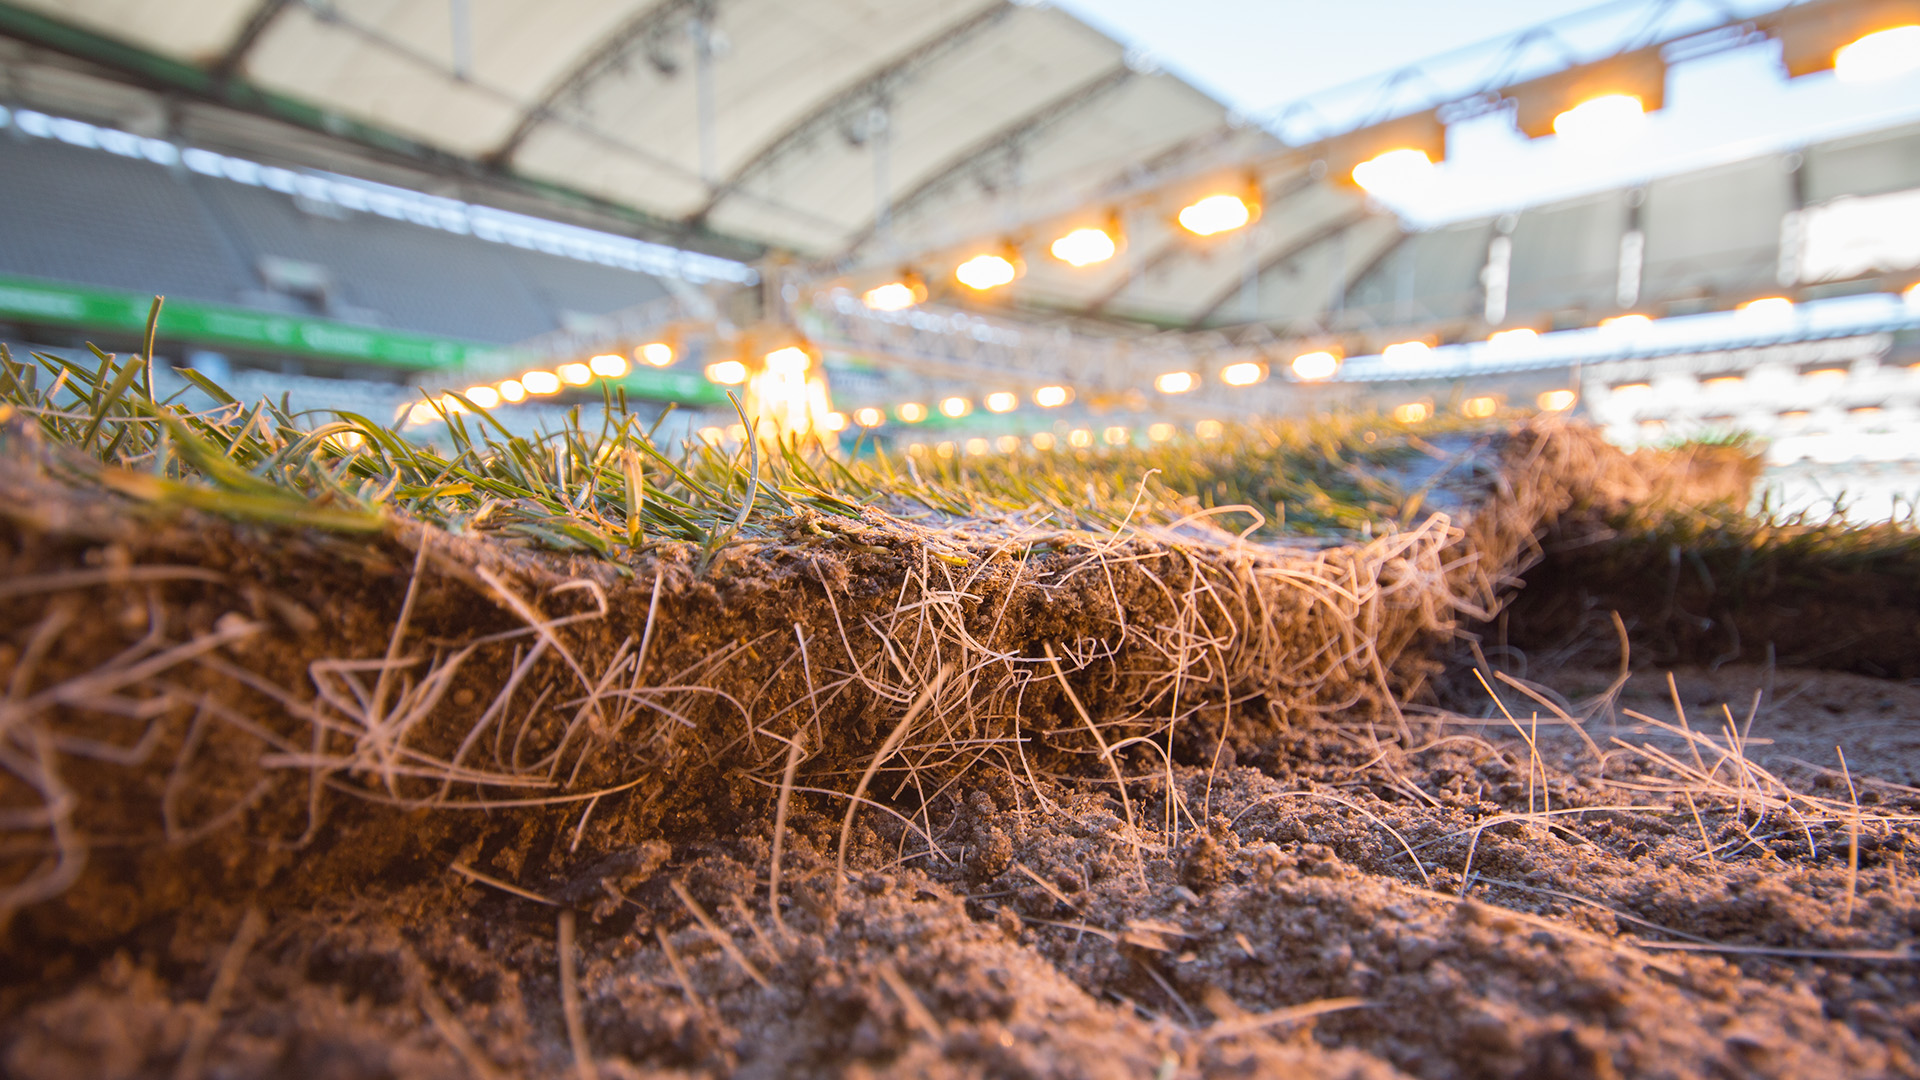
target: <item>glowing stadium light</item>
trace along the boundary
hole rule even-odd
[[[901,420],[908,423],[917,423],[925,420],[928,415],[928,411],[925,405],[915,402],[908,402],[897,407],[896,413]]]
[[[855,423],[862,427],[873,428],[880,426],[885,422],[885,415],[880,409],[871,407],[863,407],[855,411],[852,417]]]
[[[1767,297],[1749,301],[1739,305],[1737,310],[1741,315],[1758,320],[1773,320],[1783,318],[1793,313],[1794,303],[1785,297]]]
[[[724,360],[708,365],[705,370],[706,377],[713,383],[724,385],[739,385],[745,383],[749,374],[745,364],[736,360]]]
[[[990,393],[985,397],[985,403],[988,410],[994,413],[1005,413],[1017,408],[1019,400],[1017,394],[1002,391]]]
[[[871,311],[899,311],[915,306],[925,301],[927,294],[926,286],[917,276],[908,274],[896,281],[878,286],[862,294],[861,300]]]
[[[1920,306],[1920,282],[1916,282],[1905,289],[1901,294],[1905,303],[1909,306]]]
[[[1667,66],[1660,46],[1640,48],[1592,62],[1573,65],[1504,89],[1501,94],[1515,103],[1514,122],[1522,134],[1531,139],[1557,134],[1571,141],[1603,143],[1627,135],[1641,127],[1646,114],[1664,106]]]
[[[1219,438],[1224,434],[1225,426],[1221,421],[1210,419],[1205,419],[1196,423],[1195,430],[1198,437],[1209,440]]]
[[[1528,352],[1537,347],[1539,339],[1538,332],[1530,328],[1518,328],[1497,332],[1489,336],[1487,343],[1489,351],[1496,355],[1513,355]]]
[[[1615,397],[1629,401],[1643,400],[1651,394],[1652,390],[1651,383],[1641,381],[1619,384],[1612,387],[1611,392]]]
[[[1117,245],[1113,237],[1105,230],[1091,226],[1075,229],[1054,241],[1050,247],[1051,254],[1057,259],[1075,267],[1082,267],[1110,260],[1117,253]]]
[[[528,395],[528,391],[520,380],[508,379],[498,384],[497,390],[502,399],[510,403],[517,403],[525,399]]]
[[[936,456],[943,459],[950,459],[954,456],[956,449],[956,444],[951,441],[947,441],[936,444],[935,451]]]
[[[991,254],[981,254],[968,259],[956,268],[955,277],[962,284],[976,291],[986,291],[1011,283],[1018,275],[1018,268],[1012,260],[1001,255]]]
[[[849,418],[845,412],[834,411],[828,413],[824,419],[823,425],[827,431],[834,433],[843,432],[849,424]]]
[[[562,381],[570,385],[585,385],[593,380],[593,372],[588,364],[575,362],[562,365],[557,369],[557,373]]]
[[[995,441],[995,446],[1000,452],[1009,454],[1017,452],[1021,447],[1021,440],[1018,436],[1009,434],[998,437]]]
[[[1431,347],[1424,341],[1415,340],[1390,344],[1382,352],[1382,359],[1393,362],[1418,362],[1431,356]]]
[[[952,396],[942,400],[940,404],[940,410],[943,415],[956,419],[968,415],[972,410],[972,403],[964,397]]]
[[[731,441],[738,442],[744,442],[747,437],[747,430],[745,426],[738,423],[730,425],[726,430],[727,436]]]
[[[1461,411],[1464,416],[1477,419],[1483,419],[1491,417],[1497,412],[1499,404],[1497,397],[1483,395],[1469,398],[1462,403]]]
[[[725,439],[726,432],[718,426],[706,426],[699,429],[698,435],[701,440],[709,444],[717,445]]]
[[[1090,429],[1078,428],[1071,430],[1068,435],[1068,444],[1075,448],[1086,448],[1092,446],[1093,434]]]
[[[499,404],[501,398],[499,393],[494,387],[481,385],[467,388],[464,392],[465,397],[477,407],[482,408],[492,408]]]
[[[1056,444],[1056,439],[1051,433],[1042,432],[1032,435],[1032,443],[1036,450],[1047,451],[1052,450]]]
[[[1905,25],[1870,33],[1837,50],[1834,56],[1834,73],[1840,81],[1854,83],[1878,82],[1899,78],[1920,68],[1920,25]]]
[[[1541,393],[1536,400],[1540,409],[1547,412],[1563,412],[1572,408],[1577,400],[1577,394],[1571,389],[1556,389]]]
[[[1295,357],[1291,364],[1291,369],[1295,376],[1305,381],[1319,381],[1329,378],[1337,372],[1340,362],[1339,357],[1329,351],[1313,351]]]
[[[988,453],[990,449],[990,445],[987,439],[983,437],[973,437],[965,441],[965,453],[974,456],[982,456]]]
[[[449,414],[463,414],[469,411],[466,404],[450,393],[442,395],[439,399],[439,404],[442,409]]]
[[[1044,386],[1037,389],[1034,393],[1034,399],[1036,404],[1044,408],[1051,408],[1063,405],[1072,400],[1072,392],[1069,388],[1062,386]]]
[[[1268,373],[1264,365],[1254,362],[1238,362],[1223,367],[1220,372],[1221,381],[1232,386],[1246,386],[1253,385],[1263,380]]]
[[[617,354],[605,354],[592,357],[588,364],[592,374],[607,378],[617,378],[625,375],[629,369],[629,363],[625,357]]]
[[[1253,220],[1254,210],[1248,201],[1238,196],[1223,193],[1206,196],[1179,211],[1178,220],[1182,227],[1199,236],[1209,236],[1241,228]]]
[[[1639,98],[1629,94],[1606,94],[1585,101],[1557,115],[1553,122],[1554,132],[1562,137],[1592,142],[1615,141],[1630,136],[1644,127],[1645,110]]]
[[[1131,439],[1131,432],[1127,427],[1115,425],[1105,428],[1102,434],[1102,438],[1108,445],[1117,446],[1127,444]]]
[[[1192,390],[1198,383],[1197,377],[1189,372],[1178,371],[1165,373],[1157,377],[1154,384],[1157,390],[1166,394],[1179,394]]]
[[[768,352],[764,358],[767,369],[773,373],[785,376],[794,376],[802,374],[808,370],[811,365],[811,358],[805,349],[795,346],[788,346]]]
[[[1172,424],[1161,422],[1150,425],[1148,435],[1151,440],[1157,442],[1164,442],[1170,440],[1176,431]]]
[[[1394,408],[1391,414],[1394,420],[1403,424],[1416,424],[1426,420],[1431,414],[1431,408],[1426,402],[1413,402],[1400,405]]]
[[[417,426],[435,422],[441,419],[440,413],[427,403],[422,402],[412,406],[407,415],[409,423]]]
[[[1423,182],[1432,174],[1433,162],[1425,151],[1411,148],[1401,148],[1384,152],[1354,166],[1351,172],[1353,182],[1370,193],[1378,195],[1390,195],[1404,191]]]
[[[1849,373],[1845,368],[1823,368],[1804,372],[1802,376],[1803,380],[1817,385],[1828,385],[1845,381]]]
[[[653,342],[641,346],[637,351],[637,355],[640,360],[652,367],[663,368],[671,365],[675,359],[675,352],[671,346],[663,342]]]
[[[1638,335],[1651,327],[1654,319],[1644,314],[1633,313],[1606,318],[1599,323],[1599,329],[1608,335],[1624,337]]]
[[[532,371],[524,374],[519,381],[529,393],[539,395],[549,395],[559,392],[562,384],[559,376],[550,371]]]

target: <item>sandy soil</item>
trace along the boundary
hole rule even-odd
[[[1844,747],[1862,813],[1856,824],[1748,809],[1692,784],[1693,800],[1641,791],[1674,775],[1621,747],[1649,745],[1690,761],[1683,739],[1626,713],[1676,720],[1664,672],[1639,671],[1588,730],[1607,762],[1567,727],[1540,728],[1536,744],[1465,715],[1420,724],[1414,749],[1375,743],[1353,726],[1301,719],[1265,741],[1229,740],[1218,767],[1176,764],[1171,781],[1137,781],[1124,807],[1110,785],[988,769],[906,811],[931,847],[900,819],[871,811],[858,819],[844,885],[833,870],[840,807],[796,794],[777,909],[769,907],[770,822],[763,816],[734,836],[639,845],[624,857],[529,874],[506,844],[473,853],[472,869],[579,910],[571,952],[559,950],[560,909],[436,866],[347,887],[308,910],[258,912],[210,898],[91,954],[53,957],[42,971],[11,970],[4,1064],[13,1077],[170,1075],[188,1052],[213,1076],[563,1075],[591,1055],[580,1075],[1303,1076],[1915,1076],[1920,984],[1907,944],[1920,930],[1908,826],[1883,819],[1919,812],[1920,688],[1855,675],[1748,667],[1674,673],[1681,702],[1697,727],[1732,714],[1752,762],[1827,798],[1852,803],[1833,745]],[[1554,679],[1572,697],[1605,687],[1610,671]],[[566,970],[576,978],[578,1043],[568,1038]]]

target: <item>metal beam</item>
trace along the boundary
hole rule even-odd
[[[868,108],[881,103],[922,69],[962,47],[980,33],[1000,23],[1017,9],[1009,0],[998,0],[942,29],[924,41],[829,96],[765,142],[713,190],[706,202],[687,219],[691,223],[703,222],[725,200],[795,147],[811,140],[821,129],[833,126],[854,108]]]
[[[1131,81],[1136,72],[1122,64],[1067,92],[951,156],[927,172],[924,178],[903,193],[888,200],[889,216],[897,218],[924,201],[951,187],[983,160],[993,155],[1012,152],[1042,132],[1101,99]],[[880,224],[876,219],[860,229],[846,245],[840,257],[845,260],[877,234]]]
[[[224,81],[242,69],[247,58],[259,40],[291,4],[293,0],[260,0],[248,19],[210,70],[215,79]]]
[[[537,127],[552,116],[563,100],[579,92],[622,61],[634,44],[647,38],[676,16],[712,6],[714,0],[658,0],[642,10],[574,63],[524,112],[509,135],[493,150],[482,156],[485,160],[498,165],[507,165]]]
[[[1256,271],[1256,279],[1264,276],[1282,264],[1376,215],[1363,207],[1326,223],[1263,258]],[[1239,295],[1242,286],[1240,281],[1235,281],[1232,286],[1215,295],[1191,321],[1190,326],[1195,329],[1202,328],[1213,315]]]

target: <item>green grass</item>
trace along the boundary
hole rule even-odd
[[[705,562],[731,543],[799,533],[830,537],[874,503],[907,517],[1048,521],[1057,528],[1111,532],[1128,524],[1168,523],[1209,508],[1250,507],[1215,519],[1236,531],[1258,524],[1261,536],[1350,536],[1379,529],[1401,511],[1406,495],[1384,474],[1414,454],[1414,429],[1372,416],[1232,427],[1219,439],[1091,450],[1026,451],[1012,456],[910,459],[864,444],[848,455],[812,439],[752,439],[734,448],[693,441],[670,447],[656,438],[661,416],[650,425],[610,393],[597,423],[574,409],[560,427],[533,437],[514,435],[485,410],[446,414],[445,446],[424,446],[387,424],[349,412],[294,412],[282,401],[239,402],[197,371],[179,374],[216,404],[201,411],[155,395],[149,365],[139,356],[115,357],[90,346],[97,364],[80,364],[42,353],[23,361],[0,349],[0,406],[34,421],[71,476],[150,503],[194,508],[240,519],[353,532],[379,531],[395,515],[432,523],[457,534],[480,534],[561,551],[588,551],[618,562],[658,544],[695,544]]]

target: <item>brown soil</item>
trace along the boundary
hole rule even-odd
[[[0,951],[0,1068],[13,1077],[312,1076],[1856,1076],[1920,1074],[1920,977],[1908,944],[1920,930],[1911,858],[1920,691],[1898,682],[1747,667],[1677,675],[1680,705],[1722,749],[1627,713],[1677,724],[1662,672],[1641,672],[1610,696],[1610,668],[1548,677],[1583,729],[1494,680],[1511,726],[1464,669],[1434,679],[1450,612],[1475,600],[1447,527],[1320,553],[1062,537],[1018,560],[1006,535],[921,531],[874,516],[849,543],[767,542],[701,576],[669,556],[620,571],[407,527],[371,544],[172,515],[142,519],[19,470],[5,473],[0,680],[8,689],[3,862],[13,911]],[[1476,583],[1491,587],[1530,537],[1482,534]],[[517,806],[499,779],[553,772],[567,802]],[[419,723],[390,739],[370,728],[405,715]],[[631,694],[588,694],[603,672]],[[452,761],[490,779],[442,781]],[[783,830],[777,792],[795,775]]]

